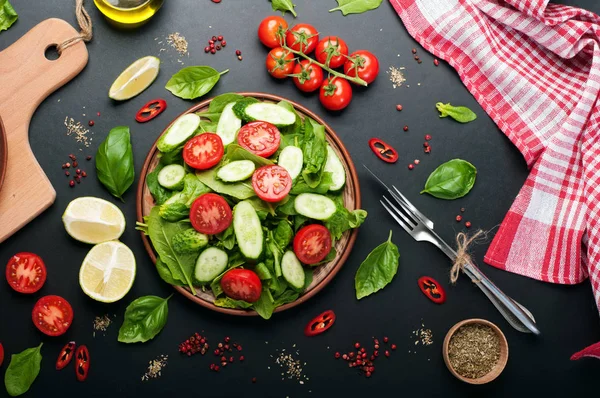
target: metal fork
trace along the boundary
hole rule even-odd
[[[454,262],[458,254],[438,235],[433,230],[433,222],[426,217],[413,205],[407,199],[393,184],[392,189],[388,188],[388,192],[400,207],[395,206],[385,195],[380,202],[401,227],[417,241],[427,241],[436,246]],[[473,264],[469,263],[462,268],[464,272],[483,292],[506,319],[512,327],[521,332],[528,333],[540,334],[533,316],[529,310],[508,296],[503,292]]]

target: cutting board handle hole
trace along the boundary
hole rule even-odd
[[[52,44],[47,47],[45,51],[45,58],[51,61],[57,60],[60,56],[57,50],[57,46],[56,44]]]

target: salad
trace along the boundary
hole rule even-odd
[[[216,306],[238,309],[252,309],[265,319],[269,319],[275,308],[296,300],[312,282],[313,269],[335,258],[335,242],[348,230],[360,227],[367,215],[366,210],[346,210],[341,192],[346,182],[345,168],[335,152],[327,143],[324,126],[308,117],[301,118],[292,105],[284,101],[277,104],[229,93],[213,98],[206,112],[186,114],[178,118],[158,140],[159,164],[145,179],[156,205],[137,227],[148,235],[157,254],[156,268],[162,279],[172,285],[186,286],[195,295],[199,289],[213,291]]]

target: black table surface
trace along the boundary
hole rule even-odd
[[[461,207],[467,208],[463,216],[477,228],[495,231],[529,173],[521,156],[463,86],[454,70],[443,62],[435,68],[432,56],[420,48],[421,65],[412,59],[411,49],[416,46],[387,0],[376,11],[346,17],[328,11],[336,1],[295,0],[299,17],[286,20],[313,23],[323,35],[340,35],[352,49],[369,48],[380,58],[381,70],[378,80],[367,89],[355,89],[352,105],[337,115],[322,109],[317,96],[301,94],[290,81],[276,81],[268,76],[263,63],[267,53],[256,37],[256,28],[263,17],[273,14],[268,0],[225,0],[217,5],[208,0],[169,0],[149,23],[135,31],[120,31],[110,26],[89,0],[86,5],[94,22],[94,40],[88,45],[90,62],[80,75],[46,99],[34,115],[29,129],[32,149],[57,191],[56,203],[0,246],[0,261],[3,265],[15,252],[30,251],[39,254],[47,264],[48,278],[41,291],[31,296],[16,293],[4,283],[0,290],[0,339],[7,353],[3,368],[7,367],[10,355],[43,342],[41,372],[27,396],[107,396],[161,396],[174,393],[195,396],[247,396],[291,397],[370,394],[377,396],[420,394],[435,396],[524,396],[528,394],[564,396],[593,391],[600,365],[596,360],[569,361],[570,354],[600,339],[600,324],[589,281],[576,286],[551,285],[498,270],[482,263],[487,244],[477,246],[473,255],[486,274],[504,291],[526,306],[535,316],[542,333],[539,337],[514,331],[473,283],[462,277],[456,287],[448,284],[449,260],[430,244],[416,242],[389,218],[378,202],[381,191],[360,164],[364,163],[404,192],[421,210],[436,222],[436,231],[449,242],[463,226],[454,221]],[[158,277],[135,228],[135,184],[124,196],[125,204],[112,197],[96,179],[92,162],[79,161],[90,177],[72,190],[60,166],[71,152],[81,157],[93,153],[113,126],[131,126],[137,184],[143,161],[153,142],[168,123],[195,102],[178,99],[163,88],[168,78],[182,67],[179,58],[187,65],[210,65],[219,70],[230,69],[208,96],[235,91],[257,91],[277,94],[300,103],[322,116],[343,140],[356,165],[361,184],[363,207],[370,213],[347,263],[327,287],[308,302],[265,321],[257,317],[234,317],[210,311],[175,293],[169,302],[169,320],[163,331],[148,343],[127,345],[116,341],[126,304],[141,295],[169,296],[174,290]],[[80,290],[77,271],[90,246],[73,241],[66,233],[60,218],[68,202],[79,196],[97,196],[115,203],[125,214],[128,225],[121,240],[134,250],[137,261],[136,283],[124,299],[111,305],[91,300]],[[495,382],[482,386],[469,386],[454,378],[443,363],[441,345],[449,327],[466,318],[485,318],[500,326],[509,341],[510,355],[506,369]],[[399,272],[387,289],[357,302],[354,292],[354,273],[369,251],[387,238],[390,229],[401,254]],[[430,172],[439,164],[453,158],[464,158],[478,168],[477,184],[467,197],[452,202],[418,194]],[[177,344],[198,330],[215,342],[227,335],[243,344],[246,361],[216,373],[208,371],[213,355],[184,357],[177,352]],[[137,98],[117,104],[107,97],[108,88],[119,73],[133,61],[145,55],[160,56],[162,63],[157,81]],[[31,1],[11,0],[19,15],[18,23],[0,35],[1,51],[41,21],[54,16],[74,23],[74,1],[60,0]],[[31,323],[31,310],[37,298],[49,294],[61,295],[71,302],[75,315],[73,326],[62,337],[44,337]],[[378,359],[373,377],[367,379],[334,358],[334,352],[348,350],[356,340],[370,345],[372,336],[388,336],[398,347],[390,359]],[[87,381],[79,384],[71,370],[56,371],[53,366],[60,349],[70,339],[89,346],[92,368]],[[479,115],[475,122],[465,125],[438,118],[434,105],[439,101],[467,105]],[[284,380],[274,358],[283,350],[298,352],[307,381]],[[440,307],[424,299],[415,282],[422,275],[434,276],[446,286],[449,299]],[[333,329],[317,338],[306,338],[302,331],[307,321],[325,309],[334,309],[338,317]],[[94,119],[92,146],[85,149],[66,133],[64,122],[66,115],[84,123]],[[381,163],[368,148],[367,140],[375,135],[396,146],[401,158],[395,166]],[[168,100],[166,113],[148,124],[138,125],[132,117],[146,101],[159,97]],[[170,356],[160,379],[140,381],[149,361],[162,354]],[[189,41],[189,57],[181,57],[165,43],[165,36],[178,31]],[[423,324],[432,330],[434,343],[428,347],[415,346],[411,333]],[[211,35],[224,35],[229,45],[214,57],[202,51]],[[405,67],[406,85],[394,89],[386,71],[392,66]],[[108,313],[115,320],[106,332],[93,334],[93,318]],[[571,0],[567,2],[600,13],[600,3],[593,0]],[[421,147],[426,133],[432,134],[432,154],[425,155]],[[406,166],[417,157],[422,162],[410,172]],[[234,49],[243,51],[243,62],[236,60]],[[396,112],[396,104],[403,104],[404,111]]]

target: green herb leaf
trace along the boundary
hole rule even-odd
[[[300,296],[299,292],[294,291],[290,289],[286,290],[274,300],[274,307],[276,308],[280,306],[297,300]]]
[[[440,119],[448,116],[461,123],[467,123],[472,121],[476,119],[477,115],[473,111],[466,107],[462,106],[453,106],[449,103],[445,104],[439,102],[435,104],[437,109],[440,113]]]
[[[456,199],[464,196],[469,193],[475,183],[477,171],[474,165],[462,159],[453,159],[441,165],[433,171],[426,181],[425,186],[421,193],[428,193],[437,198],[448,200]]]
[[[160,162],[153,171],[147,175],[146,179],[146,183],[150,192],[154,199],[156,205],[160,205],[164,203],[171,195],[171,191],[170,191],[163,187],[158,183],[158,175],[160,171],[164,166]]]
[[[254,189],[252,188],[252,184],[246,181],[233,183],[225,183],[217,179],[216,174],[218,168],[212,168],[212,169],[196,172],[196,177],[204,184],[217,193],[231,196],[239,200],[244,200],[256,196]]]
[[[190,66],[182,69],[171,77],[167,83],[165,88],[178,97],[185,99],[194,99],[202,96],[209,92],[216,84],[219,80],[221,75],[227,73],[228,71],[219,72],[213,68],[208,66]]]
[[[274,300],[269,290],[270,289],[264,289],[262,292],[260,297],[258,301],[254,302],[252,307],[262,318],[267,320],[271,317],[273,312],[276,307]]]
[[[336,0],[339,6],[328,11],[331,12],[338,11],[342,12],[344,16],[350,14],[358,14],[363,13],[367,11],[376,9],[380,6],[383,0]]]
[[[166,264],[157,256],[156,263],[156,268],[158,273],[162,280],[171,285],[182,286],[186,285],[185,281],[181,281],[175,278]]]
[[[298,195],[302,193],[309,193],[326,194],[333,183],[332,174],[331,172],[323,172],[320,183],[315,187],[311,187],[307,184],[302,175],[298,176],[294,181],[290,194],[294,195]]]
[[[143,296],[133,301],[126,309],[124,316],[124,321],[119,331],[118,338],[118,342],[127,343],[145,342],[155,337],[163,328],[167,322],[168,314],[168,301],[171,296],[165,299],[155,296]]]
[[[302,175],[307,185],[312,188],[316,188],[320,184],[327,156],[326,142],[325,135],[325,127],[310,118],[306,118],[305,125],[305,136],[303,152],[304,156],[304,168],[302,172]]]
[[[132,148],[130,138],[129,128],[125,126],[120,126],[112,129],[109,133],[107,138],[102,142],[97,151],[96,156],[96,167],[98,179],[108,190],[112,195],[122,200],[122,196],[131,185],[135,177]]]
[[[8,0],[0,0],[0,32],[9,28],[17,21],[18,15]]]
[[[220,114],[223,110],[226,105],[233,102],[236,102],[246,97],[235,93],[226,93],[218,96],[214,97],[209,106],[208,112],[211,114]],[[203,113],[198,113],[198,116],[205,117]]]
[[[296,4],[293,4],[291,0],[271,0],[272,4],[272,9],[275,11],[281,11],[285,15],[285,11],[292,13],[293,17],[297,17],[297,14],[294,9],[295,5]]]
[[[250,308],[253,304],[242,300],[235,300],[228,297],[221,297],[223,298],[218,298],[214,301],[214,305],[219,307],[235,309],[246,309]]]
[[[360,265],[355,277],[356,298],[359,299],[368,296],[382,289],[389,284],[398,271],[398,261],[400,256],[396,245],[391,241],[392,235],[392,231],[390,231],[388,240],[375,248]]]
[[[194,201],[202,194],[211,192],[211,189],[204,184],[192,173],[188,173],[184,178],[184,188],[182,193],[185,197],[187,201],[185,203],[187,207],[191,207]]]
[[[227,146],[226,152],[224,156],[224,159],[230,162],[240,160],[249,160],[253,162],[257,168],[267,165],[275,164],[270,160],[254,154],[243,148],[237,144],[232,143]]]
[[[287,220],[281,220],[277,225],[277,226],[273,232],[273,237],[274,241],[283,252],[291,242],[294,234],[293,230],[291,226]]]
[[[40,343],[40,345],[36,347],[26,349],[20,353],[12,355],[10,363],[5,374],[5,386],[9,395],[13,397],[26,393],[39,374],[41,361],[42,360],[41,349],[43,343]]]
[[[335,200],[337,207],[336,211],[325,223],[326,226],[334,239],[340,239],[344,232],[348,230],[360,227],[367,218],[367,211],[360,209],[350,211],[343,206],[343,198],[341,204]],[[337,196],[341,199],[341,195]]]

